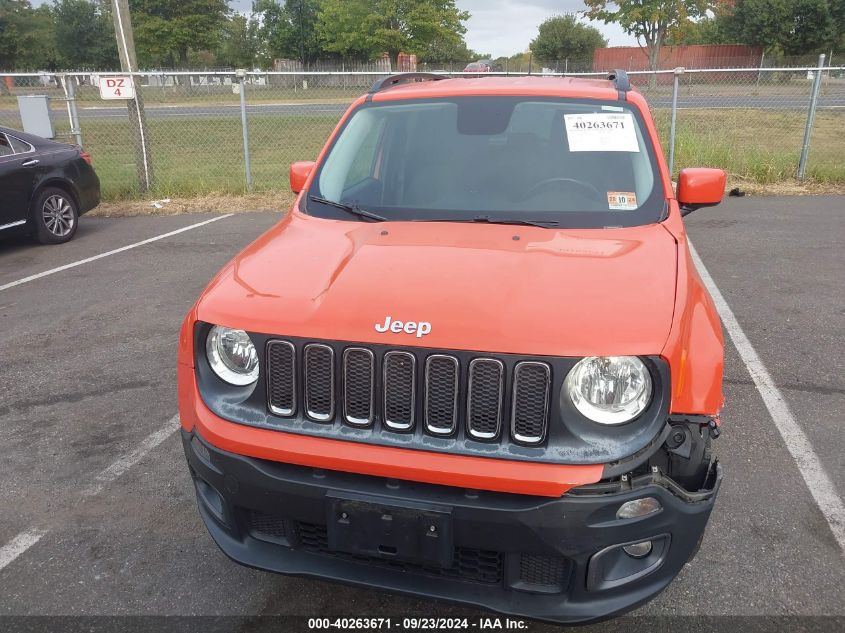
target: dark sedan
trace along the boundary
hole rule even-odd
[[[97,206],[100,199],[100,182],[91,164],[91,157],[78,146],[53,141],[0,126],[0,239],[15,234],[29,234],[43,244],[57,244],[71,240],[77,229],[79,216]]]

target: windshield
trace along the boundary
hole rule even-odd
[[[542,221],[565,227],[631,226],[656,222],[662,218],[664,204],[653,149],[644,132],[639,112],[623,102],[482,96],[447,99],[407,100],[363,104],[349,117],[316,175],[305,209],[316,216],[353,220],[357,218],[326,202],[341,203],[378,214],[387,220],[522,221]]]

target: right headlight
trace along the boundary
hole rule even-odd
[[[257,381],[259,372],[259,363],[256,349],[249,336],[245,331],[214,325],[209,332],[206,341],[206,353],[209,364],[216,375],[226,382],[238,386],[247,386]]]
[[[586,417],[597,423],[605,425],[616,425],[625,423],[635,418],[645,410],[651,401],[652,391],[652,380],[648,369],[639,358],[630,356],[609,356],[607,357],[587,357],[578,362],[567,375],[564,388],[576,409]]]

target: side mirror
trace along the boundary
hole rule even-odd
[[[683,215],[687,215],[696,209],[702,207],[718,205],[723,198],[726,182],[726,172],[720,169],[704,168],[688,168],[681,171],[679,175],[677,189],[677,199]]]
[[[293,192],[298,194],[303,188],[308,177],[315,164],[315,161],[300,161],[290,164],[289,174],[290,187]]]

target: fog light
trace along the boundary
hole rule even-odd
[[[652,541],[645,541],[629,545],[623,547],[623,551],[630,556],[638,559],[646,557],[652,550]]]
[[[617,519],[629,519],[643,517],[655,513],[662,509],[660,502],[655,497],[646,497],[639,499],[629,501],[621,505],[616,514]]]

